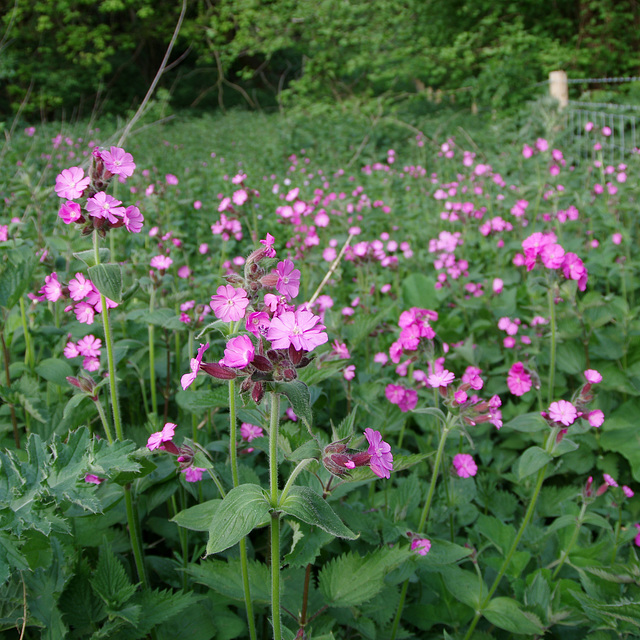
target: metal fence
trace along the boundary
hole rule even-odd
[[[567,99],[563,112],[566,118],[566,130],[570,143],[575,150],[578,158],[597,158],[601,155],[607,165],[626,162],[631,154],[637,153],[640,145],[640,105],[605,102],[594,102]],[[568,88],[572,85],[619,85],[636,82],[640,82],[640,77],[608,77],[606,78],[566,79],[568,96]],[[602,149],[594,148],[598,142]],[[603,131],[609,134],[603,136]]]

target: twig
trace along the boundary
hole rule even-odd
[[[349,235],[339,254],[335,259],[325,276],[313,295],[309,301],[308,305],[312,305],[320,294],[327,282],[336,270],[339,263],[349,244],[354,236],[354,234],[349,234]]]

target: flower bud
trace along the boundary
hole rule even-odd
[[[201,363],[200,368],[203,371],[216,378],[226,380],[231,380],[236,378],[237,376],[236,372],[232,369],[216,363]]]

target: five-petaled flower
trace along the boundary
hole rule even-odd
[[[382,440],[381,432],[366,427],[364,434],[369,444],[368,453],[371,457],[369,464],[372,471],[380,478],[390,478],[390,473],[393,469],[393,457],[391,453],[391,448],[389,444]]]

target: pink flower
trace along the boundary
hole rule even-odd
[[[343,373],[344,379],[348,381],[349,381],[355,378],[355,373],[356,369],[355,365],[348,365],[345,369]]]
[[[114,224],[118,222],[119,218],[123,216],[125,212],[125,208],[120,206],[122,202],[101,191],[87,201],[85,207],[90,216],[101,219],[102,218],[107,219],[110,223]]]
[[[56,178],[55,192],[61,198],[72,200],[81,197],[84,191],[90,183],[90,176],[84,177],[84,172],[82,168],[78,167],[72,167],[62,171]]]
[[[440,387],[447,387],[455,379],[455,375],[451,372],[445,369],[440,370],[442,371],[435,372],[428,376],[427,381],[430,386],[435,388]]]
[[[627,498],[631,498],[635,495],[634,494],[633,490],[629,487],[623,484],[622,489],[624,493]]]
[[[144,222],[144,218],[137,206],[128,206],[123,215],[123,221],[126,229],[131,233],[139,233],[141,230]]]
[[[79,301],[86,297],[90,293],[92,292],[93,288],[92,282],[84,277],[83,273],[76,273],[75,278],[71,279],[68,286],[71,299]]]
[[[297,350],[310,351],[328,341],[328,336],[325,331],[325,326],[320,322],[320,318],[306,309],[297,309],[293,311],[285,311],[273,318],[267,333],[267,339],[271,342],[274,349],[288,348],[291,344]]]
[[[106,169],[111,173],[126,178],[131,176],[135,170],[136,166],[133,160],[133,156],[129,153],[125,152],[124,149],[112,146],[109,151],[104,150],[100,154]]]
[[[179,181],[177,177],[175,175],[171,174],[166,174],[165,179],[167,184],[173,186],[178,185]]]
[[[84,479],[86,483],[94,484],[99,485],[103,482],[104,482],[104,479],[97,476],[96,475],[87,473]]]
[[[431,547],[431,543],[429,539],[423,538],[414,538],[411,543],[411,550],[422,556],[426,555],[429,551]]]
[[[163,442],[170,442],[174,436],[176,425],[172,423],[166,423],[161,431],[153,433],[148,439],[147,446],[148,450],[163,449]]]
[[[84,358],[83,363],[83,368],[88,371],[97,371],[100,366],[100,362],[98,357],[89,356]]]
[[[517,362],[513,364],[508,373],[507,384],[511,393],[517,396],[521,396],[530,390],[532,385],[532,381],[528,372],[526,371],[522,362]]]
[[[388,358],[387,354],[383,352],[380,352],[375,354],[374,358],[374,362],[381,365],[385,365],[387,363],[388,359]]]
[[[217,294],[212,296],[212,301],[210,305],[216,317],[226,322],[230,322],[239,320],[245,316],[246,308],[249,304],[246,291],[241,288],[235,288],[230,285],[221,285],[217,290]]]
[[[198,482],[202,480],[203,473],[207,470],[203,468],[194,467],[190,466],[181,470],[185,475],[185,480],[188,482]]]
[[[199,371],[204,353],[209,347],[209,343],[204,344],[200,343],[200,346],[197,352],[196,358],[192,358],[190,361],[191,372],[183,375],[181,378],[181,385],[184,391],[193,383]]]
[[[244,368],[252,361],[255,355],[255,348],[250,338],[245,335],[240,335],[230,340],[225,347],[224,357],[220,360],[220,364],[230,367],[237,368]]]
[[[575,253],[569,252],[565,254],[562,265],[562,268],[565,278],[578,281],[578,289],[585,292],[588,275],[587,270],[582,261]]]
[[[418,396],[416,391],[412,389],[406,389],[404,394],[398,403],[399,408],[403,412],[407,412],[412,410],[417,406]]]
[[[276,287],[279,293],[285,296],[290,300],[297,296],[299,291],[301,274],[300,270],[294,268],[294,264],[291,260],[287,259],[285,261],[279,262],[275,270],[278,276]]]
[[[173,260],[169,256],[161,255],[157,255],[152,258],[150,262],[150,266],[159,270],[160,271],[165,271],[173,264]]]
[[[250,442],[256,438],[265,436],[262,427],[248,423],[242,423],[241,426],[240,431],[242,438],[248,442]]]
[[[477,471],[477,466],[471,455],[460,453],[453,457],[453,465],[458,476],[462,478],[468,478],[476,475]]]
[[[550,419],[555,422],[559,422],[565,426],[570,426],[575,420],[577,416],[577,411],[573,404],[564,400],[560,400],[551,404],[548,411]]]
[[[276,256],[276,252],[273,246],[275,241],[275,239],[271,234],[267,233],[266,239],[260,241],[260,243],[264,245],[265,249],[265,257],[272,258]]]
[[[50,276],[45,276],[45,284],[39,291],[48,301],[55,302],[62,297],[62,286],[57,279],[57,273],[53,272]]]
[[[389,444],[382,440],[381,432],[368,428],[363,432],[369,444],[367,453],[371,455],[371,459],[369,464],[373,472],[380,478],[390,478],[390,473],[393,469],[393,457],[391,453],[391,449]]]
[[[584,371],[585,377],[588,383],[593,384],[598,383],[602,381],[602,376],[597,370],[589,369]]]
[[[245,323],[246,329],[256,336],[261,335],[266,335],[268,329],[270,325],[270,320],[269,315],[265,312],[253,312],[247,316]]]
[[[617,232],[613,234],[611,238],[613,243],[617,245],[620,245],[622,241],[622,234]]]
[[[79,204],[71,201],[68,201],[61,205],[58,213],[59,217],[66,223],[64,224],[70,224],[77,221],[82,217],[81,208]]]
[[[76,357],[80,355],[80,353],[75,343],[69,341],[66,345],[63,352],[64,356],[69,359]]]
[[[102,344],[101,339],[92,335],[88,335],[78,341],[77,346],[78,351],[81,355],[89,357],[100,357],[101,349]]]
[[[586,417],[590,425],[597,428],[601,426],[604,422],[605,417],[603,412],[597,409],[588,413]]]
[[[95,310],[93,306],[87,302],[82,301],[75,305],[74,310],[75,315],[78,322],[90,325],[92,324],[94,320]]]
[[[615,488],[619,486],[617,482],[613,479],[613,477],[608,474],[604,473],[603,476],[604,481],[607,485]]]

